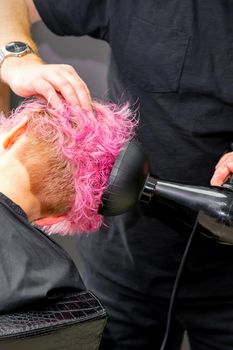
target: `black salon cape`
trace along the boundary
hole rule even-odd
[[[0,193],[0,312],[3,313],[20,308],[25,304],[45,299],[48,293],[52,295],[53,291],[79,288],[82,284],[77,270],[74,264],[68,255],[61,247],[42,232],[30,224],[27,219],[26,215],[22,209],[8,198]]]

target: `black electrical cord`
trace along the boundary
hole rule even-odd
[[[183,270],[187,257],[192,241],[198,225],[198,221],[197,217],[193,227],[193,228],[185,248],[179,267],[176,276],[171,295],[169,306],[167,317],[165,334],[161,345],[160,350],[165,350],[166,348],[167,343],[171,325],[173,309],[174,308],[174,304],[177,293],[180,280]]]

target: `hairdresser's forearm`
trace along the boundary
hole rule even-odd
[[[33,40],[30,33],[31,22],[33,21],[33,16],[35,17],[36,11],[32,12],[34,7],[32,0],[0,0],[0,47],[12,41],[19,41],[26,42],[32,48],[35,53],[30,54],[24,57],[22,61],[26,62],[32,58],[29,56],[33,56],[32,59],[39,60],[39,57],[35,54],[37,53],[37,49],[36,45]],[[10,73],[15,65],[18,65],[19,61],[19,58],[9,57],[4,60],[0,68],[0,75],[1,79],[10,85]]]
[[[29,4],[33,0],[1,0],[0,3],[0,47],[7,43],[11,41],[22,41],[26,42],[36,51],[36,46],[31,37],[30,32],[31,21],[35,20],[35,13],[33,13],[32,5],[29,9]]]
[[[31,53],[20,57],[7,57],[2,64],[0,68],[0,76],[3,81],[6,82],[15,93],[23,97],[27,97],[33,95],[40,95],[47,99],[56,109],[60,102],[60,95],[62,95],[67,101],[73,105],[79,105],[86,109],[91,110],[91,98],[90,93],[86,85],[72,67],[68,65],[64,65],[44,64],[37,54]],[[38,21],[40,18],[35,6],[33,0],[0,0],[0,46],[12,41],[22,41],[29,44],[35,53],[37,53],[37,48],[30,35],[30,29],[31,23]]]

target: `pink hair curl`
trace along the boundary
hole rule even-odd
[[[58,149],[69,162],[72,168],[75,193],[70,206],[70,210],[64,214],[64,218],[61,222],[43,227],[43,230],[50,234],[58,233],[64,235],[85,232],[93,232],[98,230],[103,222],[103,217],[98,213],[98,209],[101,202],[102,195],[108,184],[109,175],[116,159],[124,144],[135,136],[135,129],[137,122],[135,115],[130,109],[128,104],[121,106],[109,103],[105,104],[97,101],[93,102],[93,112],[86,111],[78,107],[72,107],[63,100],[56,110],[44,100],[37,98],[33,99],[27,100],[16,109],[9,118],[2,118],[1,123],[1,128],[11,127],[18,123],[22,115],[26,114],[29,119],[28,128],[28,132],[33,129],[33,133],[50,143],[55,144]],[[39,113],[40,117],[34,118]]]

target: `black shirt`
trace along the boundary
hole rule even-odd
[[[233,137],[233,8],[231,1],[211,0],[144,0],[104,0],[100,1],[88,0],[83,1],[73,0],[33,0],[45,24],[57,35],[88,35],[108,42],[111,48],[110,68],[108,77],[110,98],[116,102],[128,100],[134,105],[139,106],[140,122],[138,134],[149,156],[151,164],[151,172],[163,179],[197,185],[208,185],[218,159],[228,149]],[[109,219],[109,231],[105,227],[97,235],[79,237],[80,252],[85,261],[83,274],[89,287],[97,289],[97,294],[104,300],[105,296],[101,289],[102,270],[105,274],[105,279],[119,286],[123,285],[135,296],[169,296],[171,288],[186,241],[191,229],[176,218],[180,213],[157,203],[148,207],[141,205],[131,212],[119,217]],[[197,233],[192,246],[179,295],[201,297],[228,295],[232,297],[233,291],[232,269],[233,265],[233,247],[221,246]]]
[[[82,1],[62,0],[58,2],[51,0],[45,1],[35,0],[35,4],[46,25],[54,32],[60,35],[87,35],[108,41],[112,50],[109,80],[111,98],[117,102],[123,99],[139,104],[141,124],[138,131],[143,143],[150,155],[152,172],[165,179],[184,181],[199,185],[208,184],[216,162],[232,141],[233,123],[232,113],[233,93],[232,87],[233,71],[232,57],[233,53],[232,39],[233,31],[233,9],[229,1],[180,0],[178,8],[175,0],[158,1],[122,0]]]
[[[44,299],[49,295],[56,291],[60,290],[64,291],[69,289],[78,288],[82,285],[78,272],[74,264],[68,255],[62,248],[46,235],[28,222],[26,215],[22,209],[8,198],[0,193],[0,289],[0,312],[6,312],[21,307],[25,304]]]

